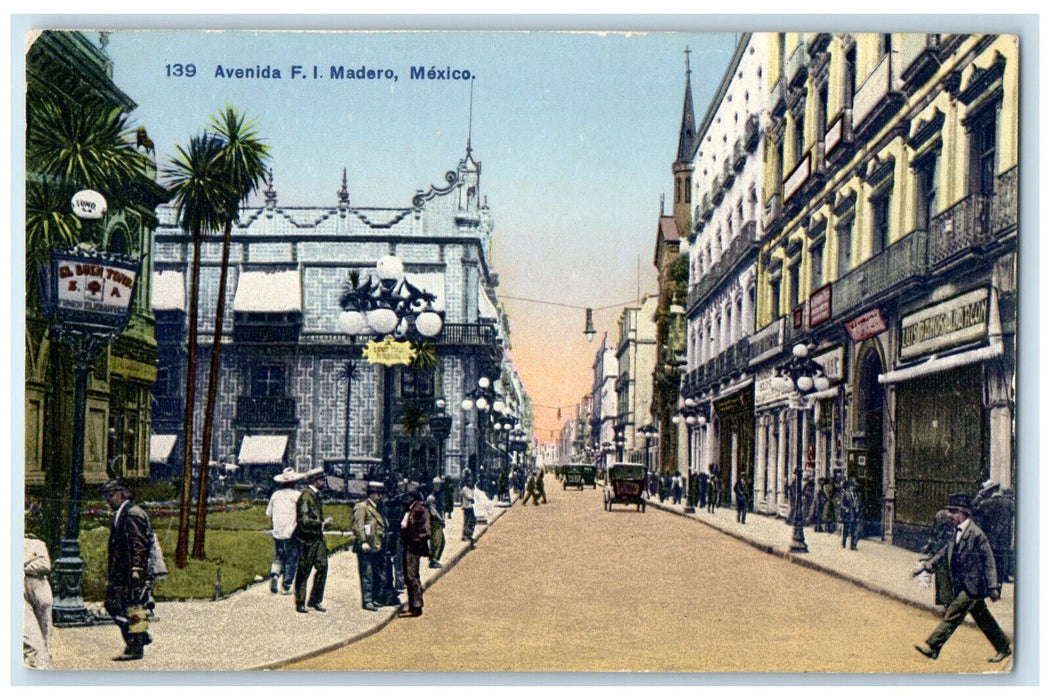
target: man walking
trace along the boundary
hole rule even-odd
[[[548,503],[545,491],[543,479],[544,477],[544,469],[540,467],[537,471],[535,486],[537,496],[542,498],[544,504]]]
[[[149,599],[150,585],[149,555],[153,538],[153,531],[148,516],[143,509],[133,502],[130,490],[122,479],[116,478],[103,485],[101,493],[115,513],[111,526],[108,548],[108,572],[105,602],[105,609],[114,619],[125,641],[125,650],[113,660],[124,661],[143,659],[144,646],[152,641],[148,633],[148,617],[146,605]]]
[[[271,566],[270,581],[270,589],[273,594],[278,593],[278,579],[282,579],[282,590],[284,594],[291,594],[298,562],[298,541],[294,536],[297,524],[296,506],[300,495],[294,484],[300,480],[300,475],[293,467],[287,467],[273,479],[278,485],[269,500],[265,513],[271,519],[274,544],[274,555]]]
[[[401,613],[402,617],[417,617],[422,615],[423,601],[423,591],[420,573],[420,558],[430,554],[430,515],[429,510],[420,493],[416,490],[408,495],[409,504],[402,521],[400,530],[403,544],[403,563],[408,599],[408,610]]]
[[[717,473],[712,473],[709,478],[709,491],[707,505],[708,512],[714,513],[719,498],[720,482]]]
[[[307,605],[317,611],[323,613],[327,610],[322,604],[327,576],[328,562],[328,552],[323,533],[324,526],[331,522],[324,517],[320,496],[320,490],[325,482],[324,468],[318,467],[306,473],[305,478],[308,484],[298,499],[296,507],[298,536],[301,546],[301,554],[298,569],[295,576],[295,603],[297,612],[307,613]],[[315,573],[308,603],[306,596],[308,580],[312,569]]]
[[[473,535],[476,524],[476,519],[474,511],[474,492],[473,483],[469,478],[465,478],[461,491],[461,503],[464,519],[461,541],[466,541],[473,542]]]
[[[440,561],[445,545],[444,529],[445,521],[437,502],[437,498],[433,492],[427,498],[427,504],[429,512],[430,526],[429,557],[429,568],[442,568]]]
[[[840,512],[843,525],[842,542],[842,548],[846,547],[847,537],[850,541],[850,550],[857,550],[860,512],[860,503],[856,488],[857,484],[855,478],[851,477],[845,484],[842,490]]]
[[[741,474],[738,478],[734,487],[734,492],[737,515],[736,519],[739,523],[744,524],[746,520],[747,504],[747,487],[743,476]]]
[[[918,651],[929,658],[936,659],[944,645],[961,622],[969,613],[998,653],[988,660],[991,664],[1001,662],[1011,655],[1010,642],[986,606],[985,597],[998,602],[1000,593],[993,554],[986,536],[971,519],[971,504],[968,496],[962,493],[950,495],[947,509],[955,529],[954,536],[932,557],[924,562],[914,575],[933,570],[942,559],[948,559],[954,598],[945,611],[944,618],[927,640],[925,645],[915,645]]]
[[[380,599],[384,586],[382,571],[384,564],[383,544],[387,522],[378,504],[385,489],[382,482],[372,481],[367,484],[367,498],[354,506],[354,527],[355,541],[354,550],[358,558],[358,567],[363,610],[377,611],[385,601]]]

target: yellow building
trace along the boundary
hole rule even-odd
[[[1014,482],[1014,402],[1018,153],[1018,41],[1014,36],[983,35],[786,33],[774,35],[770,43],[770,122],[765,141],[764,242],[758,260],[756,337],[781,351],[756,367],[756,405],[773,392],[770,379],[797,343],[806,343],[832,382],[804,408],[801,455],[791,419],[764,427],[758,417],[756,469],[785,459],[791,472],[804,454],[806,477],[855,476],[861,484],[866,536],[880,536],[906,547],[920,546],[936,512],[953,492],[975,493],[987,478],[1008,489]]]

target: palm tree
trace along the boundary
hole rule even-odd
[[[348,468],[350,445],[350,423],[351,401],[351,385],[358,377],[358,364],[352,359],[346,361],[339,369],[337,377],[340,382],[345,381],[347,385],[346,400],[346,418],[344,448],[344,474]]]
[[[194,559],[204,559],[208,485],[215,404],[219,380],[221,351],[232,226],[241,205],[258,186],[265,176],[265,160],[269,154],[269,148],[259,140],[254,129],[254,121],[246,122],[245,117],[228,104],[217,117],[212,117],[211,127],[223,143],[219,156],[219,169],[229,188],[228,197],[223,213],[223,237],[220,272],[210,369],[202,431],[201,470],[192,555]]]
[[[187,149],[177,146],[177,153],[166,172],[181,228],[191,236],[193,251],[192,256],[188,321],[186,382],[184,416],[184,451],[183,486],[180,501],[178,537],[176,551],[176,566],[183,569],[187,563],[189,514],[192,486],[193,431],[198,324],[200,260],[202,242],[207,233],[218,230],[225,218],[232,192],[221,168],[222,141],[213,135],[192,136]]]

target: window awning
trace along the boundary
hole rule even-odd
[[[253,435],[244,437],[237,460],[239,464],[283,464],[288,439],[288,435]]]
[[[878,375],[878,383],[883,384],[890,384],[908,380],[923,376],[998,357],[1003,353],[1003,346],[1001,342],[993,342],[988,346],[942,357],[934,356],[927,360],[918,364]]]
[[[186,307],[186,296],[185,281],[183,273],[178,271],[153,272],[152,307],[154,311],[184,311]]]
[[[302,288],[299,270],[287,270],[274,272],[254,271],[241,272],[238,279],[234,305],[234,312],[278,313],[302,311]]]
[[[483,286],[479,284],[478,299],[478,308],[479,318],[498,320],[499,316],[496,308],[488,296]]]
[[[150,462],[160,464],[167,463],[177,440],[177,435],[165,435],[150,435]]]

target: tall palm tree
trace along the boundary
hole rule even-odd
[[[344,446],[344,474],[349,469],[350,435],[351,390],[352,383],[357,379],[359,374],[358,365],[353,359],[348,359],[344,364],[339,367],[337,378],[340,382],[345,381],[347,385],[346,400],[346,416]]]
[[[176,147],[177,153],[166,172],[177,211],[177,217],[183,231],[191,236],[192,254],[188,316],[187,356],[184,420],[184,459],[182,492],[180,500],[178,537],[176,551],[176,566],[183,569],[187,563],[189,519],[192,484],[194,414],[198,320],[200,262],[201,248],[205,235],[220,228],[225,218],[231,196],[231,190],[221,168],[222,141],[214,135],[205,134],[192,137],[187,148]]]
[[[223,142],[219,157],[219,168],[230,189],[223,215],[223,236],[220,271],[209,379],[203,421],[201,455],[201,472],[195,525],[192,558],[204,560],[208,485],[215,403],[220,376],[220,361],[232,227],[241,205],[256,189],[266,174],[265,161],[269,154],[269,147],[258,138],[253,121],[249,121],[232,106],[228,104],[218,115],[212,117],[211,128]]]

